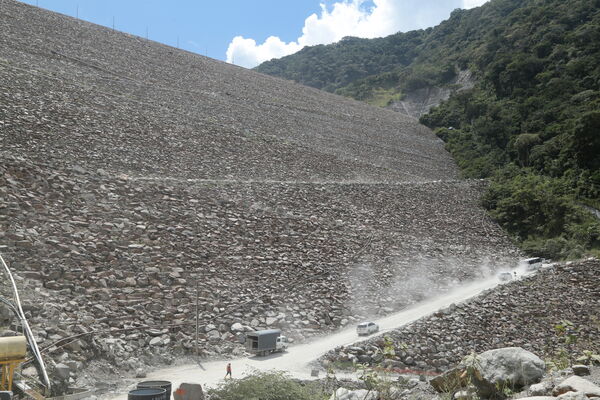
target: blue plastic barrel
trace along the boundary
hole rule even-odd
[[[166,399],[166,393],[165,389],[159,388],[146,388],[142,389],[138,389],[132,390],[128,393],[128,400],[162,400]]]
[[[138,389],[151,388],[160,388],[165,390],[165,396],[164,400],[170,400],[171,396],[171,391],[172,385],[170,381],[165,381],[158,380],[154,381],[145,381],[138,383],[137,387]]]

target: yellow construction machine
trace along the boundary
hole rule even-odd
[[[27,340],[25,336],[13,336],[9,337],[4,337],[0,338],[0,362],[1,370],[0,391],[12,391],[13,378],[15,369],[22,363],[25,361],[27,350]]]
[[[28,398],[41,399],[50,392],[50,381],[48,377],[43,359],[22,307],[16,283],[8,266],[0,253],[0,275],[4,275],[0,282],[4,286],[0,296],[0,303],[10,311],[17,319],[15,331],[20,331],[22,335],[0,337],[0,400],[10,397],[14,386]],[[20,364],[24,363],[29,351],[31,355],[31,359],[35,366],[39,376],[40,391],[34,390],[29,386],[20,387],[22,382],[13,382],[15,371]],[[12,292],[11,296],[1,295],[7,292]]]

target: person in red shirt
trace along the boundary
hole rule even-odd
[[[231,380],[232,378],[232,374],[231,363],[228,363],[226,368],[226,372],[225,379],[226,379],[228,375]]]

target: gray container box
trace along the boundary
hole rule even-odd
[[[246,334],[246,347],[248,351],[253,353],[260,354],[266,354],[273,351],[276,351],[277,347],[276,346],[277,338],[282,335],[280,329],[269,329],[260,331],[250,332]]]

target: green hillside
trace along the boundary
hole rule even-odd
[[[406,92],[423,87],[448,85],[459,70],[470,69],[477,81],[475,88],[454,93],[451,98],[421,118],[421,122],[433,129],[444,140],[466,178],[490,178],[490,188],[483,201],[493,217],[503,225],[530,254],[559,258],[575,258],[590,252],[598,254],[600,247],[600,223],[588,207],[600,209],[600,0],[493,0],[480,8],[454,11],[449,19],[434,28],[370,40],[347,38],[334,45],[306,48],[297,54],[262,64],[256,70],[384,106],[382,94],[390,100],[401,98]]]

